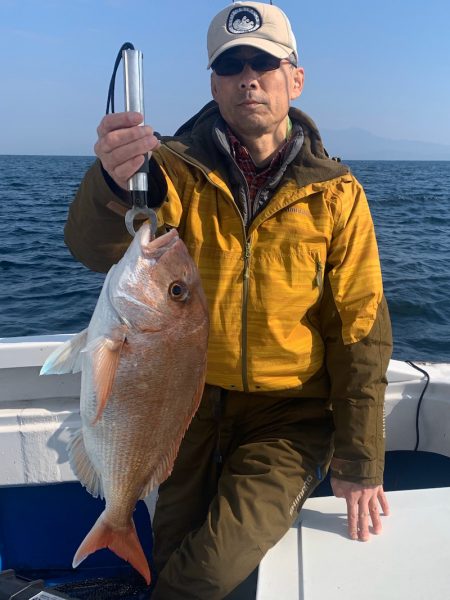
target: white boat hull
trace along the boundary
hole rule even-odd
[[[56,347],[71,336],[57,335],[21,338],[0,338],[0,455],[3,467],[0,471],[0,486],[56,483],[76,480],[69,466],[66,446],[71,434],[80,427],[79,402],[80,374],[39,376],[40,368],[47,357]],[[405,362],[392,360],[389,366],[388,375],[389,384],[386,397],[386,424],[387,450],[413,450],[416,442],[416,412],[419,399],[426,381],[423,375]],[[420,450],[450,456],[450,364],[420,364],[430,374],[430,382],[420,412]]]

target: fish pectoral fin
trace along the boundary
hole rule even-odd
[[[97,401],[97,413],[93,423],[94,424],[100,419],[107,404],[112,389],[120,358],[120,356],[126,337],[126,328],[120,327],[113,331],[110,337],[103,336],[94,340],[86,347],[86,351],[91,353],[92,358],[94,385]]]
[[[98,550],[104,548],[108,548],[118,556],[130,563],[142,576],[149,586],[151,579],[149,565],[137,535],[133,520],[128,527],[123,527],[115,529],[109,524],[105,517],[105,513],[102,513],[79,547],[74,557],[72,565],[75,568],[88,556]]]
[[[84,440],[82,428],[74,434],[67,447],[70,465],[75,475],[81,483],[93,497],[104,497],[102,482],[101,478],[94,466],[86,450]]]
[[[81,371],[81,352],[86,345],[88,328],[82,331],[60,346],[53,352],[47,358],[40,371],[40,375],[75,373]]]

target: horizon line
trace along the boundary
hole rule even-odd
[[[339,157],[340,162],[351,161],[358,161],[389,162],[450,162],[450,159],[417,158],[346,158]],[[12,156],[27,157],[45,157],[52,158],[56,157],[73,158],[88,158],[97,159],[96,155],[78,154],[30,154],[8,153],[0,153],[0,157]]]

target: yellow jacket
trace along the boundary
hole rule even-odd
[[[167,194],[159,213],[160,223],[177,228],[199,268],[210,311],[210,328],[207,383],[230,389],[314,397],[331,397],[335,413],[337,457],[343,460],[336,474],[368,483],[378,481],[382,471],[385,374],[391,353],[390,323],[384,299],[376,239],[368,204],[362,187],[345,166],[328,158],[312,121],[300,111],[291,108],[290,119],[301,123],[305,138],[298,154],[285,170],[268,203],[246,228],[236,201],[236,189],[230,173],[231,158],[226,161],[216,133],[211,134],[218,117],[217,107],[212,106],[195,119],[194,124],[177,137],[164,138],[162,146],[154,155],[166,178]],[[85,179],[71,208],[66,229],[66,241],[76,257],[93,269],[106,271],[122,255],[130,240],[123,223],[124,202],[109,187],[98,162]],[[367,431],[367,439],[361,440],[360,427]]]

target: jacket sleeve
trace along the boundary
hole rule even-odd
[[[383,482],[385,442],[384,409],[384,396],[387,383],[386,374],[392,351],[391,327],[386,301],[383,295],[381,273],[373,223],[363,189],[354,178],[343,182],[340,192],[340,211],[328,256],[321,310],[321,319],[326,349],[326,365],[329,376],[335,429],[334,454],[331,464],[331,473],[334,477],[367,485],[377,485]]]
[[[132,239],[125,226],[124,216],[131,205],[131,199],[129,193],[120,189],[103,169],[98,159],[87,172],[70,207],[64,234],[65,242],[74,257],[92,270],[106,273],[112,265],[118,262],[125,252]],[[163,173],[155,161],[151,160],[149,178],[149,197],[152,206],[159,206],[164,200],[167,194],[167,184]],[[136,221],[138,227],[138,217]]]

